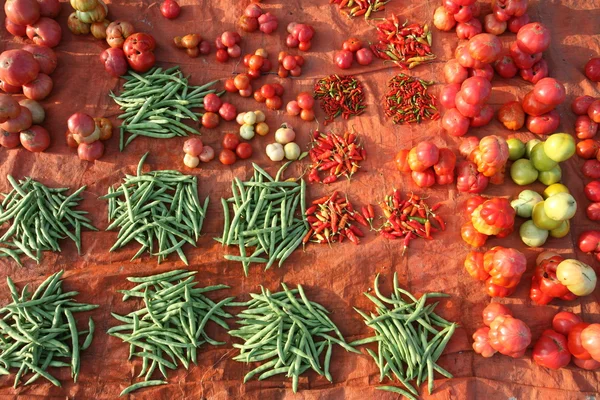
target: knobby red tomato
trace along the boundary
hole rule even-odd
[[[51,93],[53,86],[53,82],[51,78],[47,75],[40,72],[37,77],[33,80],[27,84],[23,85],[23,94],[29,99],[39,101],[44,99]]]
[[[533,65],[541,60],[543,56],[542,53],[529,54],[521,50],[515,41],[510,47],[509,52],[514,61],[516,66],[520,69],[525,69],[533,67]]]
[[[433,166],[435,174],[440,176],[445,175],[453,175],[456,164],[456,156],[453,151],[448,148],[440,148],[439,151],[439,155],[437,163]]]
[[[485,307],[482,313],[483,321],[486,326],[490,326],[493,321],[499,316],[505,315],[512,316],[512,313],[510,309],[504,305],[499,303],[491,303]]]
[[[563,284],[558,279],[556,275],[556,267],[565,259],[559,255],[542,260],[535,268],[534,276],[537,277],[541,291],[551,297],[556,297],[560,298],[571,292]]]
[[[530,18],[528,14],[524,14],[524,15],[517,17],[515,17],[511,18],[508,22],[508,30],[511,32],[516,34],[521,28],[530,22]]]
[[[49,75],[53,73],[56,68],[57,64],[57,57],[55,53],[51,48],[44,46],[28,44],[23,47],[23,50],[27,51],[32,54],[34,58],[38,63],[40,68],[40,72]]]
[[[482,33],[483,29],[481,22],[477,18],[472,18],[464,22],[459,22],[456,28],[456,32],[459,39],[464,40],[468,40],[481,33]],[[458,14],[455,14],[454,16],[455,20]]]
[[[577,115],[587,115],[588,110],[590,105],[596,100],[595,98],[587,95],[579,96],[574,99],[571,105],[571,110]]]
[[[148,34],[139,32],[131,35],[126,39],[123,45],[123,50],[127,58],[129,64],[132,69],[137,72],[146,72],[155,65],[155,56],[153,52],[156,46],[156,42],[152,36]]]
[[[494,112],[493,108],[489,105],[484,105],[478,115],[471,119],[470,126],[473,127],[481,127],[486,125],[490,123],[494,116]]]
[[[409,150],[405,149],[399,151],[396,155],[395,159],[395,163],[397,170],[404,173],[411,172],[410,166],[409,166],[407,158],[408,156]]]
[[[586,77],[594,82],[600,82],[600,57],[594,57],[589,60],[586,64],[584,69]]]
[[[481,33],[474,36],[469,40],[468,47],[471,57],[483,63],[490,64],[497,60],[502,49],[501,43],[497,36],[489,33]]]
[[[600,179],[600,161],[596,160],[586,160],[582,167],[582,172],[587,178],[594,179]]]
[[[553,298],[541,291],[540,286],[539,279],[535,276],[533,276],[532,279],[529,296],[534,303],[538,305],[545,305],[551,302]]]
[[[522,128],[525,122],[525,114],[521,105],[518,101],[512,101],[503,105],[498,112],[498,119],[507,129],[516,131]]]
[[[467,256],[464,262],[464,266],[469,275],[475,279],[483,281],[487,279],[489,275],[485,270],[483,266],[483,253],[476,251],[470,251]]]
[[[472,337],[474,341],[472,346],[475,352],[486,358],[492,357],[497,351],[489,344],[489,335],[490,327],[481,327],[474,333]]]
[[[477,166],[472,161],[463,161],[457,165],[457,189],[459,192],[472,193],[481,193],[486,189],[490,179],[477,171]]]
[[[124,53],[122,49],[117,47],[113,48],[112,47],[105,50],[101,53],[100,57],[104,65],[105,70],[114,77],[118,77],[117,78],[126,74],[128,69],[128,65],[127,58]]]
[[[59,44],[62,36],[62,31],[60,25],[53,19],[45,17],[42,17],[34,24],[27,26],[26,33],[29,39],[33,41],[34,44],[50,47],[54,47]]]
[[[534,23],[530,23],[522,27],[517,34],[517,44],[521,50],[529,54],[541,53],[549,47],[551,39],[550,30],[540,23],[535,21]]]
[[[546,329],[543,333],[534,346],[532,354],[535,363],[544,367],[552,369],[558,369],[567,366],[571,360],[571,355],[567,347],[567,338],[562,334],[550,329]]]
[[[421,188],[425,188],[430,187],[434,185],[436,181],[435,179],[435,175],[432,168],[429,168],[423,171],[412,171],[411,174],[413,181]]]
[[[572,328],[576,325],[583,322],[580,317],[570,312],[565,311],[561,311],[554,316],[552,322],[552,328],[557,332],[563,335],[568,336]]]
[[[517,67],[513,58],[509,55],[504,55],[497,60],[494,64],[494,68],[496,72],[503,78],[508,79],[513,78],[519,72],[519,68]]]
[[[473,76],[482,77],[489,81],[492,81],[494,74],[494,69],[491,64],[484,64],[483,68],[474,69],[470,69],[469,72],[469,76],[471,77]]]
[[[461,230],[461,237],[463,241],[471,246],[476,248],[484,246],[489,236],[484,234],[476,230],[471,221],[469,221],[462,225]],[[482,271],[486,273],[485,274],[478,272],[478,277],[473,276],[477,279],[484,278],[480,280],[486,280],[489,276],[488,272]],[[467,267],[467,265],[464,266]]]
[[[476,209],[481,205],[487,200],[486,198],[482,196],[477,195],[471,197],[466,201],[465,206],[465,212],[466,216],[470,219],[471,215],[475,209]]]
[[[591,120],[588,115],[579,115],[575,122],[575,130],[576,134],[579,139],[589,139],[595,136],[597,132],[598,128],[598,124]]]
[[[593,221],[600,221],[600,203],[592,203],[587,207],[586,212],[587,218]]]
[[[541,80],[547,77],[549,73],[548,65],[546,61],[543,59],[536,63],[530,68],[520,70],[520,75],[524,80],[535,84]]]
[[[507,288],[514,288],[519,282],[526,269],[526,257],[518,250],[496,246],[484,254],[484,268],[490,275],[490,283]]]
[[[539,102],[534,98],[533,91],[531,91],[524,96],[522,104],[523,109],[525,113],[531,116],[539,116],[547,113],[554,110],[555,106],[551,105],[547,105]]]
[[[10,133],[17,133],[22,131],[31,127],[32,123],[32,114],[30,110],[24,106],[20,106],[20,110],[19,114],[16,118],[12,118],[0,124],[0,128]]]
[[[408,163],[412,171],[422,172],[426,170],[431,167],[438,162],[439,158],[439,149],[436,145],[431,142],[427,141],[423,141],[409,151],[408,156]]]
[[[576,358],[584,360],[588,360],[592,358],[589,352],[583,347],[581,335],[582,331],[590,325],[590,324],[582,322],[572,326],[568,335],[568,349],[572,355]]]
[[[531,340],[531,333],[529,327],[521,320],[508,316],[499,316],[490,324],[489,338],[490,344],[494,349],[503,354],[515,358],[522,357]]]

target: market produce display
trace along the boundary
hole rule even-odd
[[[308,299],[301,285],[294,289],[290,289],[282,282],[283,291],[273,293],[261,287],[261,294],[250,293],[252,299],[247,302],[230,304],[245,307],[237,317],[240,328],[229,331],[230,335],[244,340],[242,344],[233,343],[233,347],[241,350],[234,360],[247,363],[258,361],[266,361],[248,373],[243,378],[244,383],[256,376],[259,381],[282,373],[292,378],[292,389],[294,393],[298,390],[299,376],[310,369],[334,382],[330,373],[333,344],[337,344],[347,351],[358,353],[358,351],[348,344],[337,327],[330,319],[326,308]]]
[[[138,377],[145,376],[145,380],[127,387],[119,394],[122,396],[144,387],[166,384],[166,381],[152,379],[154,372],[159,370],[164,379],[168,379],[166,368],[173,370],[180,364],[188,369],[191,363],[197,364],[197,350],[204,344],[215,346],[226,344],[210,338],[205,331],[207,323],[212,322],[226,329],[230,328],[224,320],[233,316],[223,310],[235,298],[229,297],[215,303],[204,293],[230,288],[225,285],[217,285],[206,287],[196,287],[195,276],[197,271],[174,270],[161,274],[142,277],[128,277],[128,281],[136,284],[133,288],[122,290],[124,301],[133,298],[141,298],[144,306],[124,316],[111,312],[113,317],[124,324],[111,327],[107,333],[130,345],[129,358],[138,357],[142,359],[142,368]]]
[[[186,243],[196,247],[207,212],[209,196],[202,204],[199,199],[197,177],[186,175],[174,170],[163,170],[143,172],[143,165],[149,153],[146,153],[139,161],[135,175],[126,175],[119,187],[109,187],[107,195],[100,197],[108,202],[108,219],[110,223],[106,230],[119,229],[119,234],[110,251],[114,251],[125,246],[134,241],[142,245],[132,259],[135,259],[146,252],[157,257],[159,263],[167,258],[173,252],[188,266],[188,261],[182,248]]]
[[[134,3],[121,0],[6,0],[0,69],[0,187],[0,266],[8,283],[0,313],[0,396],[59,398],[175,397],[269,399],[293,396],[332,398],[575,398],[596,396],[600,358],[596,268],[600,258],[600,146],[596,138],[600,119],[600,67],[593,25],[600,4],[567,0],[551,6],[536,0],[445,0],[403,3],[395,0],[307,0],[301,4],[270,0],[222,1],[203,5],[175,0]],[[391,296],[379,288],[380,275],[390,277]],[[77,313],[99,307],[92,317]],[[61,288],[62,269],[68,278]]]
[[[9,174],[6,178],[12,187],[11,192],[3,194],[3,200],[0,206],[0,223],[10,223],[0,239],[3,245],[0,249],[0,257],[9,257],[21,265],[20,255],[24,255],[34,260],[39,264],[42,260],[42,251],[60,252],[61,248],[58,241],[68,238],[76,244],[78,254],[81,254],[82,245],[81,240],[81,228],[97,231],[87,216],[88,212],[74,209],[82,200],[81,193],[86,189],[85,185],[68,195],[69,188],[50,188],[28,177],[22,180],[17,181]]]
[[[42,377],[60,388],[61,382],[47,368],[70,368],[72,381],[76,382],[80,373],[81,358],[80,354],[91,346],[94,338],[95,324],[91,316],[88,321],[88,329],[80,331],[76,323],[74,314],[93,310],[99,305],[79,303],[74,297],[80,293],[76,291],[63,292],[62,280],[63,270],[48,277],[31,292],[26,284],[20,294],[11,279],[7,277],[7,284],[12,301],[1,308],[0,331],[2,342],[0,353],[1,375],[10,375],[10,369],[18,368],[14,381],[15,388],[20,384],[27,385],[32,384]],[[79,336],[85,335],[82,342]]]

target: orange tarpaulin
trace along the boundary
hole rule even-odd
[[[123,303],[117,290],[131,287],[124,278],[133,275],[147,275],[184,267],[175,255],[161,265],[148,256],[129,263],[138,248],[133,245],[109,254],[117,232],[103,232],[107,225],[106,202],[98,199],[126,173],[132,173],[140,157],[149,150],[146,169],[176,169],[198,176],[200,197],[211,196],[207,220],[197,248],[183,247],[201,286],[223,283],[232,287],[216,294],[222,297],[236,295],[240,301],[263,286],[277,291],[281,282],[304,285],[308,296],[332,311],[332,318],[349,341],[372,334],[352,308],[373,309],[362,293],[370,289],[376,273],[381,273],[383,290],[390,290],[393,272],[397,270],[402,285],[416,294],[441,290],[452,296],[437,308],[443,317],[461,323],[439,363],[456,377],[451,380],[437,379],[432,399],[582,399],[599,391],[599,374],[572,366],[554,372],[532,363],[530,351],[519,360],[500,355],[485,359],[471,351],[471,335],[481,324],[481,310],[490,302],[482,283],[469,278],[462,265],[469,248],[460,240],[460,225],[465,221],[461,206],[468,196],[457,193],[454,184],[420,191],[408,176],[397,173],[392,159],[399,149],[411,147],[423,139],[457,150],[460,139],[447,136],[436,121],[412,126],[393,126],[380,107],[387,80],[401,70],[377,60],[370,66],[344,71],[354,74],[365,86],[367,108],[365,114],[346,122],[338,119],[327,129],[353,129],[360,133],[370,156],[352,182],[343,180],[330,186],[309,185],[309,198],[318,198],[332,190],[344,191],[355,205],[375,204],[394,188],[420,193],[444,204],[441,210],[449,228],[433,241],[413,241],[407,258],[401,256],[400,243],[387,241],[371,231],[359,244],[310,245],[293,253],[283,268],[265,271],[253,264],[246,279],[239,263],[224,261],[223,254],[237,249],[226,249],[212,239],[222,231],[223,215],[219,198],[230,196],[230,182],[234,177],[247,178],[251,172],[250,161],[239,161],[230,168],[215,161],[190,171],[183,166],[182,138],[167,140],[138,138],[120,154],[116,136],[109,141],[104,158],[93,163],[81,161],[65,142],[66,121],[72,113],[79,111],[116,120],[119,111],[108,95],[109,90],[118,91],[122,82],[106,74],[98,56],[108,46],[102,41],[72,35],[65,25],[71,6],[63,2],[59,18],[64,38],[56,50],[60,64],[52,76],[55,90],[43,103],[47,113],[45,126],[52,134],[52,145],[45,153],[35,154],[22,150],[0,150],[0,176],[31,177],[49,186],[75,188],[87,184],[81,208],[89,211],[99,233],[83,232],[83,255],[78,257],[74,244],[65,241],[61,254],[46,253],[40,266],[28,260],[22,269],[7,259],[1,259],[1,280],[10,275],[20,289],[27,281],[37,285],[49,274],[65,268],[65,289],[81,291],[78,301],[100,304],[100,308],[90,314],[96,320],[96,335],[92,346],[82,354],[79,382],[71,382],[69,368],[52,371],[64,385],[60,389],[41,379],[29,387],[12,388],[13,376],[0,377],[0,398],[48,398],[113,399],[134,380],[141,366],[127,362],[128,346],[104,331],[117,323],[109,313],[126,313],[139,306],[133,299]],[[132,393],[131,398],[284,399],[391,399],[397,396],[377,391],[379,371],[367,353],[359,356],[335,347],[332,362],[333,385],[311,371],[300,380],[300,393],[293,395],[290,380],[281,376],[242,384],[242,377],[253,367],[231,360],[236,353],[231,340],[221,327],[209,326],[211,336],[229,343],[223,347],[201,347],[197,366],[171,372],[168,385]],[[179,65],[194,85],[230,77],[244,69],[233,60],[220,65],[213,54],[193,60],[172,45],[173,36],[195,32],[212,41],[225,30],[234,28],[248,1],[180,0],[183,10],[179,18],[170,22],[160,15],[158,2],[117,0],[110,3],[109,20],[131,20],[137,30],[153,34],[158,42],[157,57],[160,67]],[[367,42],[375,39],[374,22],[347,19],[325,0],[266,1],[263,8],[279,18],[279,29],[273,34],[242,34],[243,53],[266,47],[274,64],[279,50],[285,50],[285,26],[292,21],[311,23],[317,31],[301,77],[282,80],[273,74],[262,77],[254,88],[265,82],[280,82],[285,86],[284,105],[302,91],[311,91],[317,77],[343,72],[332,65],[333,54],[349,36],[356,36]],[[600,95],[598,86],[585,79],[581,69],[590,56],[598,56],[599,42],[600,1],[567,0],[563,1],[531,1],[529,15],[552,29],[552,45],[545,55],[552,76],[565,83],[568,93],[567,102],[559,107],[562,131],[573,132],[574,117],[569,108],[570,101],[579,94]],[[514,232],[509,238],[488,240],[487,246],[514,247],[525,253],[530,265],[514,295],[499,300],[530,326],[534,343],[559,309],[580,313],[586,322],[600,322],[597,293],[570,303],[555,301],[547,306],[534,306],[527,296],[537,249],[527,249]],[[595,225],[586,218],[581,160],[573,159],[563,165],[563,178],[580,204],[569,237],[549,240],[545,247],[595,265],[594,259],[575,250],[578,233]],[[452,57],[458,41],[455,33],[434,32],[434,51],[438,59],[409,73],[441,83],[443,63]],[[429,24],[439,1],[391,0],[379,17],[397,12],[400,19]],[[518,78],[507,80],[496,78],[490,103],[496,110],[507,101],[521,98],[532,86]],[[297,131],[301,146],[308,144],[310,132],[319,126],[279,112],[266,112],[272,133],[281,122],[290,123]],[[265,158],[264,147],[272,141],[272,134],[252,140],[253,161],[274,173],[280,165]],[[235,121],[211,130],[201,129],[203,141],[219,149],[223,132],[237,132]],[[513,197],[521,190],[508,179],[504,185],[488,187],[486,195]],[[241,111],[266,108],[252,100],[229,94],[223,96]],[[507,138],[510,134],[495,119],[489,126],[468,132],[479,137],[494,133]],[[25,42],[1,31],[1,49],[19,48]],[[286,176],[299,176],[306,160],[290,168]],[[9,292],[3,284],[0,290],[2,305],[9,301]],[[501,36],[506,47],[515,38],[514,33]],[[490,12],[490,2],[482,2],[482,16]],[[9,183],[0,178],[0,189],[6,191]],[[532,135],[524,131],[517,136],[529,139]],[[324,114],[319,110],[316,118],[323,122]],[[432,90],[437,93],[442,85],[435,85]]]

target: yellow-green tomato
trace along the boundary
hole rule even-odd
[[[243,117],[244,124],[249,125],[254,125],[256,122],[256,114],[253,112],[246,112]]]
[[[93,10],[98,4],[98,0],[70,0],[70,3],[73,9],[84,12]]]
[[[523,143],[520,139],[516,138],[511,138],[507,140],[507,144],[509,149],[509,158],[511,161],[515,161],[521,158],[525,155],[526,151],[525,143]]]
[[[568,193],[558,193],[545,200],[544,205],[544,210],[547,216],[557,221],[564,221],[573,218],[577,210],[577,203],[574,197]]]
[[[284,145],[290,142],[294,141],[296,135],[293,129],[285,124],[280,125],[282,126],[275,132],[275,138],[276,142],[281,144]]]
[[[240,127],[240,131],[239,132],[241,137],[246,140],[249,140],[253,138],[255,134],[253,125],[245,124]]]
[[[530,139],[526,144],[526,151],[525,155],[527,158],[531,158],[531,153],[534,147],[539,143],[541,143],[541,140],[537,139]]]
[[[562,171],[560,165],[557,164],[555,167],[548,171],[540,171],[538,176],[538,180],[545,185],[549,186],[554,184],[560,182],[562,175]]]
[[[284,159],[285,154],[283,146],[279,143],[273,143],[266,146],[266,153],[270,160],[273,161],[280,161]]]
[[[263,136],[267,135],[269,132],[269,126],[264,122],[260,122],[255,125],[255,131],[258,135]]]
[[[285,158],[289,160],[296,160],[299,158],[301,151],[299,146],[294,142],[289,142],[291,143],[287,143],[284,147]]]
[[[580,261],[573,259],[568,259],[563,261],[557,266],[556,275],[558,280],[564,285],[574,294],[578,296],[585,296],[590,294],[595,290],[597,278],[594,269],[588,265]]]
[[[564,133],[556,133],[549,136],[548,138],[544,143],[544,150],[548,157],[554,161],[558,162],[562,162],[567,160],[575,154],[576,150],[576,146],[574,138],[570,134]]]
[[[198,157],[187,154],[185,154],[184,159],[183,161],[185,166],[189,168],[194,168],[198,166],[200,161],[200,160]]]
[[[258,110],[257,110],[253,112],[256,116],[256,123],[264,122],[266,120],[266,116],[265,115],[262,111]]]
[[[548,230],[544,230],[539,228],[534,224],[532,220],[529,220],[522,224],[519,231],[521,239],[523,243],[530,247],[539,247],[543,245],[546,241],[549,234]]]
[[[245,112],[240,112],[236,117],[236,122],[240,125],[244,125],[244,119]]]

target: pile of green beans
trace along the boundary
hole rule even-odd
[[[91,316],[88,321],[89,329],[79,332],[73,314],[97,309],[98,305],[78,303],[74,298],[79,292],[73,291],[62,293],[62,270],[50,276],[38,286],[34,292],[29,292],[29,284],[25,285],[20,294],[11,279],[6,278],[11,297],[13,302],[0,309],[0,375],[8,375],[11,368],[18,368],[14,383],[15,389],[26,374],[33,374],[23,385],[29,385],[41,377],[60,387],[61,383],[47,371],[49,367],[70,367],[72,379],[76,382],[80,369],[80,352],[88,348],[92,343],[95,326]],[[80,344],[81,335],[85,335],[84,342]]]
[[[123,247],[133,240],[141,244],[139,251],[133,256],[132,261],[146,251],[157,257],[159,263],[175,252],[187,266],[188,261],[182,249],[185,242],[195,246],[201,232],[209,201],[207,196],[202,206],[199,199],[196,176],[185,175],[176,170],[161,170],[142,173],[142,168],[148,153],[146,153],[139,162],[136,175],[125,175],[123,182],[118,188],[110,187],[107,195],[100,198],[108,200],[108,219],[110,223],[106,230],[120,229],[116,240],[110,251]],[[157,243],[156,252],[154,243],[155,239]]]
[[[250,263],[266,263],[265,270],[269,269],[275,261],[279,260],[279,267],[301,243],[310,228],[306,219],[306,208],[305,199],[306,185],[303,179],[298,182],[280,180],[284,170],[290,163],[286,163],[278,172],[275,179],[257,165],[253,163],[254,171],[253,177],[248,182],[242,182],[236,177],[232,183],[232,189],[233,197],[221,200],[224,212],[224,224],[223,237],[214,239],[225,245],[238,245],[240,252],[239,256],[225,255],[226,260],[240,261],[247,277]],[[255,251],[247,257],[247,247],[255,247]],[[229,203],[233,206],[233,218],[230,218]],[[261,257],[263,254],[269,258]]]
[[[1,194],[5,197],[0,205],[0,224],[4,224],[10,221],[10,225],[0,239],[0,257],[11,257],[21,266],[20,255],[24,255],[40,263],[43,251],[61,252],[58,241],[67,238],[75,242],[79,254],[81,254],[81,240],[80,235],[82,227],[97,231],[86,216],[87,212],[74,210],[79,204],[82,199],[79,195],[87,188],[83,186],[70,195],[65,194],[70,188],[50,188],[28,177],[18,182],[8,174],[7,179],[14,189],[6,194]]]
[[[197,108],[203,108],[203,99],[207,94],[215,93],[215,89],[207,90],[218,81],[213,81],[198,87],[189,85],[188,80],[177,66],[163,71],[162,68],[154,68],[144,74],[138,74],[130,70],[124,78],[126,82],[119,97],[110,91],[111,97],[124,113],[117,117],[123,121],[120,127],[120,147],[121,151],[137,137],[142,136],[161,139],[192,134],[199,134],[199,131],[183,123],[182,120],[188,119],[197,123],[203,114],[191,110]],[[125,140],[126,133],[131,135]]]
[[[165,379],[167,379],[166,368],[175,370],[180,362],[188,370],[190,363],[197,364],[197,350],[204,342],[214,346],[226,344],[210,338],[205,331],[206,324],[211,321],[228,330],[229,326],[223,319],[233,317],[221,308],[232,302],[233,296],[215,303],[203,294],[213,291],[229,288],[225,285],[218,285],[201,288],[195,288],[194,276],[197,271],[175,270],[161,274],[143,277],[130,277],[126,280],[136,284],[134,288],[119,291],[124,294],[123,299],[136,298],[143,300],[143,307],[124,316],[112,312],[112,316],[124,324],[110,328],[107,333],[122,340],[130,345],[130,359],[134,356],[142,358],[142,368],[138,377],[145,375],[145,381],[133,384],[122,391],[121,396],[144,387],[166,384],[164,380],[150,380],[157,367]]]
[[[393,281],[393,294],[389,297],[383,296],[378,287],[378,274],[374,283],[375,296],[364,293],[376,306],[377,314],[372,313],[368,315],[355,307],[355,310],[364,318],[366,325],[375,330],[375,336],[349,343],[353,346],[376,342],[378,346],[378,352],[366,349],[380,369],[380,382],[386,377],[392,380],[394,375],[409,391],[393,386],[381,386],[376,389],[399,393],[411,399],[417,400],[418,392],[408,381],[416,380],[416,385],[420,386],[427,378],[429,394],[434,390],[434,370],[448,378],[452,378],[451,374],[436,363],[456,329],[457,324],[448,321],[437,315],[434,311],[438,303],[425,304],[428,299],[444,297],[450,297],[443,293],[427,293],[418,299],[409,292],[399,287],[396,272]],[[404,301],[402,295],[409,299]]]
[[[261,287],[261,294],[250,294],[252,299],[244,303],[230,303],[231,306],[248,307],[236,316],[240,319],[237,323],[243,327],[229,332],[231,336],[243,339],[244,344],[234,344],[233,347],[240,349],[240,354],[233,359],[245,363],[262,361],[266,362],[245,375],[244,383],[256,375],[261,380],[283,373],[292,378],[292,390],[297,393],[299,376],[311,368],[317,373],[332,382],[332,378],[329,371],[333,344],[337,344],[348,351],[359,353],[356,349],[347,344],[339,330],[327,315],[328,311],[322,305],[308,300],[301,285],[291,290],[282,282],[283,292],[272,293]],[[320,361],[320,356],[325,351],[323,367]],[[335,333],[335,337],[327,333]]]

